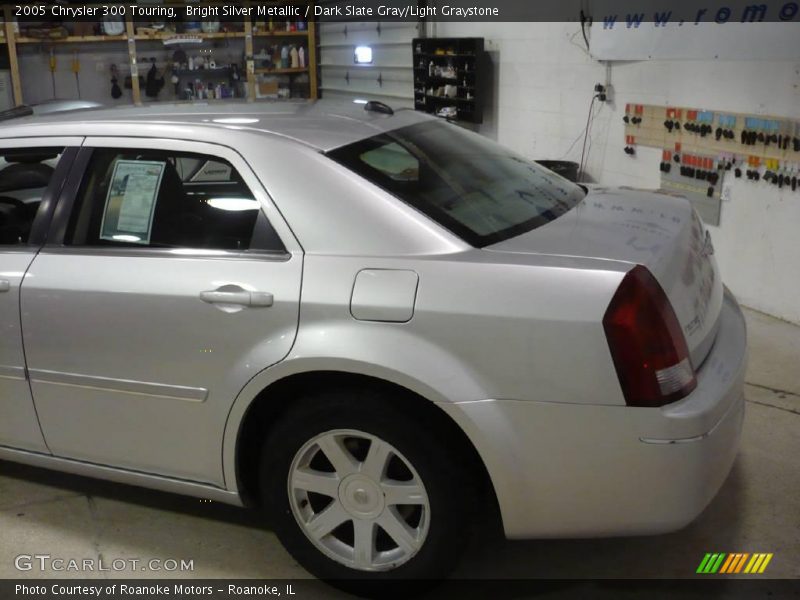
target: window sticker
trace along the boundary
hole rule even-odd
[[[115,165],[108,191],[101,227],[101,239],[113,241],[146,244],[150,242],[154,209],[166,163],[162,161],[118,160]]]

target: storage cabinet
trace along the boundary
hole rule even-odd
[[[485,73],[484,38],[415,38],[412,43],[414,62],[414,108],[447,119],[474,123],[481,123],[483,119],[483,104]]]

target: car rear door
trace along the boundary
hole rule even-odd
[[[298,324],[302,252],[259,181],[239,154],[228,148],[212,144],[163,139],[87,138],[80,155],[87,160],[86,172],[73,175],[59,203],[49,241],[33,263],[22,290],[24,340],[34,399],[47,443],[54,455],[139,471],[224,486],[221,457],[224,426],[232,403],[245,383],[259,371],[283,359],[292,347]]]
[[[37,418],[26,373],[20,322],[20,287],[27,270],[39,249],[54,200],[68,172],[75,154],[83,138],[56,138],[0,139],[0,332],[0,435],[0,446],[48,453]]]

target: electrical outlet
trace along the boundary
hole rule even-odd
[[[594,90],[596,94],[597,99],[601,102],[605,102],[607,99],[606,87],[602,83],[598,83],[594,86]]]

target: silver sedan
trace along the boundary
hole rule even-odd
[[[265,507],[285,547],[311,572],[328,580],[443,577],[455,564],[473,523],[496,505],[508,538],[578,537],[650,534],[675,530],[694,520],[720,488],[736,455],[742,423],[746,333],[740,308],[720,279],[709,234],[686,199],[631,189],[583,188],[476,134],[410,110],[320,102],[307,104],[172,106],[63,113],[6,120],[0,131],[0,458],[236,504]]]

